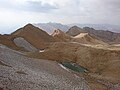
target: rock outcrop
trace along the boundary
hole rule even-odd
[[[54,30],[53,34],[52,32],[52,36],[57,40],[55,41],[66,42],[71,42],[69,41],[73,38],[62,31],[58,29],[57,30]]]

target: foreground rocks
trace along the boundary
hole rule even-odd
[[[51,61],[46,60],[36,59],[29,58],[24,56],[24,53],[21,53],[10,49],[5,46],[1,45],[0,46],[0,82],[0,90],[84,90],[91,90],[90,88],[82,78],[77,76],[72,73],[65,70],[59,66],[57,62]]]
[[[44,52],[40,53],[35,52],[33,53],[28,53],[29,58],[30,57],[39,58],[47,59],[60,62],[63,61],[68,61],[75,62],[80,65],[88,69],[90,71],[88,72],[94,74],[91,76],[99,80],[100,79],[108,81],[116,84],[119,83],[120,83],[120,69],[119,71],[120,65],[120,50],[112,49],[106,46],[94,46],[77,43],[69,43],[67,42],[58,43],[60,42],[52,44],[48,49],[47,48]]]

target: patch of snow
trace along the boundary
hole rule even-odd
[[[61,67],[66,70],[69,71],[68,69],[61,64],[59,64],[60,66]]]
[[[39,50],[39,53],[44,52],[46,51],[44,50]]]

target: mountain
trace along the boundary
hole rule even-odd
[[[92,44],[90,45],[94,44],[92,45],[102,44],[103,45],[104,44],[105,46],[106,43],[89,34],[90,33],[80,33],[79,35],[75,36],[74,37],[69,35],[58,29],[59,30],[55,30],[52,35],[56,40],[58,42],[73,42],[85,44]]]
[[[95,30],[94,28],[86,27],[82,28],[82,29],[76,26],[71,27],[66,33],[69,35],[74,36],[75,36],[83,32],[89,33],[90,34],[98,39],[99,39],[105,42],[110,43],[120,43],[120,33],[117,33],[109,31],[99,30]]]
[[[105,46],[106,43],[96,38],[88,33],[80,33],[80,34],[72,38],[74,39],[71,41],[76,42],[77,42],[85,44],[99,44],[103,45],[104,44]]]
[[[81,28],[77,26],[74,26],[72,27],[65,33],[71,36],[75,36],[81,33],[85,33],[86,31]]]
[[[110,31],[96,30],[93,28],[88,27],[80,28],[76,26],[70,28],[66,33],[63,31],[59,29],[55,29],[51,36],[46,32],[31,24],[27,24],[27,25],[17,30],[9,35],[0,35],[0,89],[7,90],[18,90],[18,89],[22,90],[26,89],[35,90],[33,89],[40,90],[75,90],[83,90],[81,89],[88,90],[119,90],[120,88],[120,52],[120,44],[114,44],[112,43],[118,43],[119,41],[119,33],[115,33]],[[107,44],[107,43],[111,43],[111,44]]]
[[[113,32],[120,33],[120,26],[116,25],[104,24],[81,24],[75,23],[77,24],[68,24],[70,25],[67,25],[71,27],[76,25],[77,26],[82,28],[85,27],[89,27],[93,28],[97,30],[108,30]]]
[[[69,42],[72,38],[72,37],[68,35],[61,30],[57,29],[58,30],[54,30],[54,31],[51,35],[57,40],[55,41],[65,42]]]
[[[12,33],[11,35],[16,35],[18,37],[22,37],[23,38],[29,42],[35,47],[40,49],[44,48],[50,43],[55,41],[53,37],[48,34],[44,31],[40,29],[39,28],[32,25],[32,24],[28,24],[22,28],[19,29]]]
[[[83,29],[89,33],[99,38],[103,41],[110,43],[120,43],[120,33],[117,33],[109,31],[99,30],[95,30],[94,28],[84,27]]]
[[[62,23],[53,23],[49,22],[51,23],[44,23],[32,24],[35,25],[37,27],[38,27],[50,34],[52,34],[54,30],[59,29],[64,31],[62,32],[66,32],[69,28],[69,26],[61,24]]]

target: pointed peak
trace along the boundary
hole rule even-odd
[[[75,25],[75,26],[70,27],[72,28],[81,28],[79,27]]]
[[[84,30],[96,30],[94,28],[88,27],[83,27]]]
[[[24,28],[29,27],[36,27],[30,23],[28,23],[28,24],[24,26]]]

